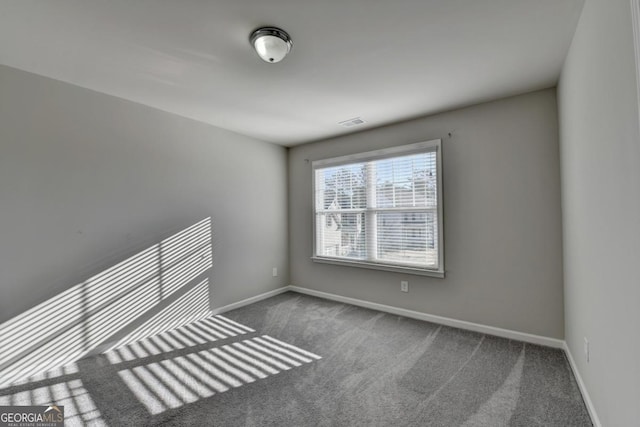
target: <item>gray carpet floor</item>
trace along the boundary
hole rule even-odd
[[[56,403],[65,407],[66,425],[123,426],[165,425],[170,426],[499,426],[592,426],[590,419],[563,351],[428,323],[294,293],[287,293],[126,345],[0,390],[0,405]]]

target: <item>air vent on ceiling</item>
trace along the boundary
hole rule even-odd
[[[351,127],[360,125],[366,123],[366,121],[359,117],[357,117],[351,119],[339,122],[338,124],[344,127]]]

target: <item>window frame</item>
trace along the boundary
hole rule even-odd
[[[445,278],[444,257],[444,219],[442,165],[442,139],[435,139],[426,141],[337,157],[311,161],[312,187],[312,220],[313,224],[312,231],[312,262],[348,266],[420,275],[441,278]],[[438,240],[438,262],[437,268],[424,267],[405,265],[382,261],[376,262],[318,255],[317,250],[316,170],[324,168],[402,156],[429,152],[435,152],[437,173],[436,193],[436,207]],[[429,210],[422,208],[393,208],[402,212]],[[357,211],[372,212],[385,211],[387,208],[364,208]]]

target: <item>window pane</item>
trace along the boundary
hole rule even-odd
[[[316,207],[320,210],[357,209],[366,207],[366,197],[365,166],[362,162],[355,164],[316,170]]]
[[[378,260],[396,263],[425,265],[429,267],[436,267],[438,260],[437,216],[435,212],[389,212],[377,214]]]
[[[376,206],[380,208],[401,207],[436,207],[437,172],[436,152],[429,152],[374,161],[376,180]]]
[[[316,230],[317,254],[321,256],[338,257],[361,260],[366,259],[365,228],[365,213],[317,213]]]

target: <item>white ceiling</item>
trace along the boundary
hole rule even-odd
[[[0,63],[134,101],[254,137],[288,146],[556,85],[584,0],[208,0],[107,0],[0,0]],[[254,28],[267,25],[281,27],[292,35],[294,49],[282,63],[270,64],[261,61],[249,45],[248,38]],[[336,123],[359,116],[369,123],[349,130]]]

